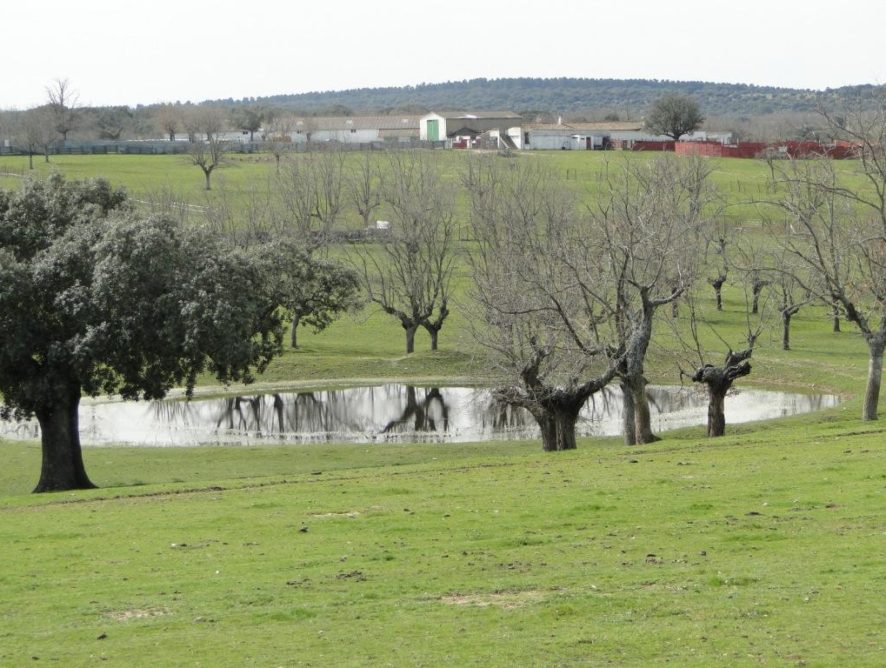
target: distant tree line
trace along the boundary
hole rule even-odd
[[[812,112],[822,105],[832,106],[869,95],[875,85],[850,86],[822,91],[737,84],[684,81],[565,78],[529,78],[475,79],[413,86],[370,88],[273,96],[236,101],[232,99],[216,101],[228,104],[270,104],[305,110],[321,109],[336,106],[357,110],[387,110],[472,109],[542,110],[551,113],[573,113],[591,110],[609,109],[627,118],[640,118],[657,98],[668,93],[693,96],[707,115],[725,114],[756,115],[780,112]]]
[[[644,120],[657,100],[669,95],[693,98],[713,129],[734,131],[739,139],[812,138],[826,126],[810,116],[820,108],[835,108],[871,98],[877,87],[871,85],[851,86],[820,91],[722,83],[639,80],[563,78],[542,79],[534,78],[480,79],[400,87],[372,88],[263,97],[127,106],[79,106],[77,94],[68,80],[56,80],[46,88],[46,103],[30,110],[0,110],[0,142],[32,154],[48,154],[51,144],[66,141],[172,139],[183,133],[193,139],[196,118],[210,108],[223,111],[225,131],[242,131],[244,139],[252,141],[280,135],[292,126],[288,118],[318,116],[346,116],[368,114],[422,114],[434,109],[503,109],[519,112],[528,122]]]

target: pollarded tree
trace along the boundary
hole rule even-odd
[[[200,373],[210,373],[223,382],[251,379],[279,350],[283,331],[262,264],[204,233],[185,229],[166,219],[138,217],[124,195],[103,181],[69,182],[57,175],[46,181],[27,181],[19,192],[0,192],[0,379],[5,415],[36,416],[41,428],[42,464],[37,493],[93,487],[83,463],[78,426],[78,408],[81,397],[115,392],[126,398],[160,399],[173,385],[185,385],[190,391]]]
[[[692,374],[680,369],[680,375],[705,386],[708,394],[707,435],[711,437],[725,436],[726,424],[725,400],[735,381],[751,373],[750,359],[765,323],[764,314],[758,313],[759,318],[752,318],[749,295],[745,293],[745,309],[747,328],[745,342],[746,347],[738,351],[733,350],[732,346],[722,338],[715,328],[711,327],[713,334],[727,349],[722,363],[718,365],[709,362],[710,355],[703,344],[698,328],[703,325],[710,327],[710,323],[696,310],[695,304],[691,296],[687,298],[690,313],[689,328],[692,340],[690,346],[696,354],[699,365]]]
[[[464,180],[471,197],[473,234],[476,242],[470,253],[473,281],[471,309],[468,314],[475,340],[490,352],[489,363],[506,382],[494,392],[499,401],[528,409],[540,427],[544,451],[570,450],[576,448],[576,425],[582,406],[614,377],[616,369],[606,356],[611,347],[600,335],[601,308],[589,291],[579,289],[581,279],[588,285],[605,279],[597,261],[583,263],[592,273],[577,270],[563,250],[576,247],[589,230],[568,193],[558,190],[549,175],[540,170],[520,165],[504,170],[492,159],[469,161]]]
[[[153,120],[158,129],[164,133],[170,142],[174,142],[177,129],[182,126],[182,118],[181,107],[167,103],[156,107],[153,113]]]
[[[676,94],[668,94],[658,99],[654,102],[645,119],[645,127],[653,133],[665,135],[677,142],[682,135],[690,133],[702,126],[704,118],[695,99],[688,96]]]
[[[708,210],[715,197],[709,183],[710,163],[701,159],[679,159],[664,155],[652,161],[625,161],[611,173],[607,198],[601,199],[591,210],[602,248],[602,266],[607,273],[607,280],[594,287],[598,300],[611,309],[619,349],[623,355],[619,373],[624,399],[624,438],[629,445],[657,440],[651,429],[651,417],[646,391],[645,362],[652,335],[656,312],[659,307],[674,302],[692,283],[696,275],[699,254],[698,243]],[[611,286],[611,294],[605,299],[600,298],[603,285]],[[581,248],[585,238],[572,248]],[[581,266],[578,259],[571,265]],[[593,230],[587,238],[593,240]]]
[[[205,178],[205,190],[211,190],[211,173],[223,163],[227,150],[227,146],[221,135],[225,125],[225,121],[223,113],[220,109],[211,107],[201,107],[189,111],[190,118],[187,125],[189,134],[195,133],[194,138],[188,145],[188,154],[192,163],[200,168]]]
[[[392,228],[378,236],[378,244],[355,246],[352,259],[368,297],[386,313],[399,321],[406,334],[406,353],[414,353],[414,337],[420,326],[429,332],[432,350],[437,350],[439,333],[449,313],[450,287],[453,269],[455,229],[452,192],[443,181],[438,168],[418,152],[395,152],[390,155],[385,181],[384,198],[392,213]]]

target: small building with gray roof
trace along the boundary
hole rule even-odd
[[[505,132],[509,128],[520,124],[522,120],[521,115],[508,111],[444,111],[440,112],[432,112],[420,118],[420,132],[419,136],[422,141],[438,142],[443,141],[451,141],[461,137],[468,137],[473,138],[481,134],[491,131]]]
[[[291,136],[293,143],[330,142],[365,144],[380,142],[409,142],[419,139],[419,117],[406,115],[388,115],[384,116],[303,117],[296,119],[292,127]]]

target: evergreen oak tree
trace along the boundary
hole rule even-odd
[[[5,417],[35,416],[41,427],[42,469],[35,493],[94,487],[84,467],[78,430],[78,407],[81,397],[113,392],[129,399],[158,399],[176,384],[192,389],[199,373],[211,373],[222,382],[250,380],[280,350],[283,329],[260,261],[254,256],[166,219],[139,215],[128,203],[125,194],[103,181],[70,182],[57,175],[45,181],[28,180],[18,192],[0,191],[0,389]]]

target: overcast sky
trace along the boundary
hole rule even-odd
[[[396,86],[475,78],[532,77],[642,78],[743,83],[817,89],[863,83],[886,84],[886,0],[729,0],[605,0],[474,0],[453,0],[437,3],[396,0],[287,0],[256,2],[225,0],[151,0],[139,4],[118,0],[20,0],[0,4],[0,108],[25,108],[45,102],[47,85],[65,77],[79,94],[79,105],[128,104],[248,97],[365,87]]]

